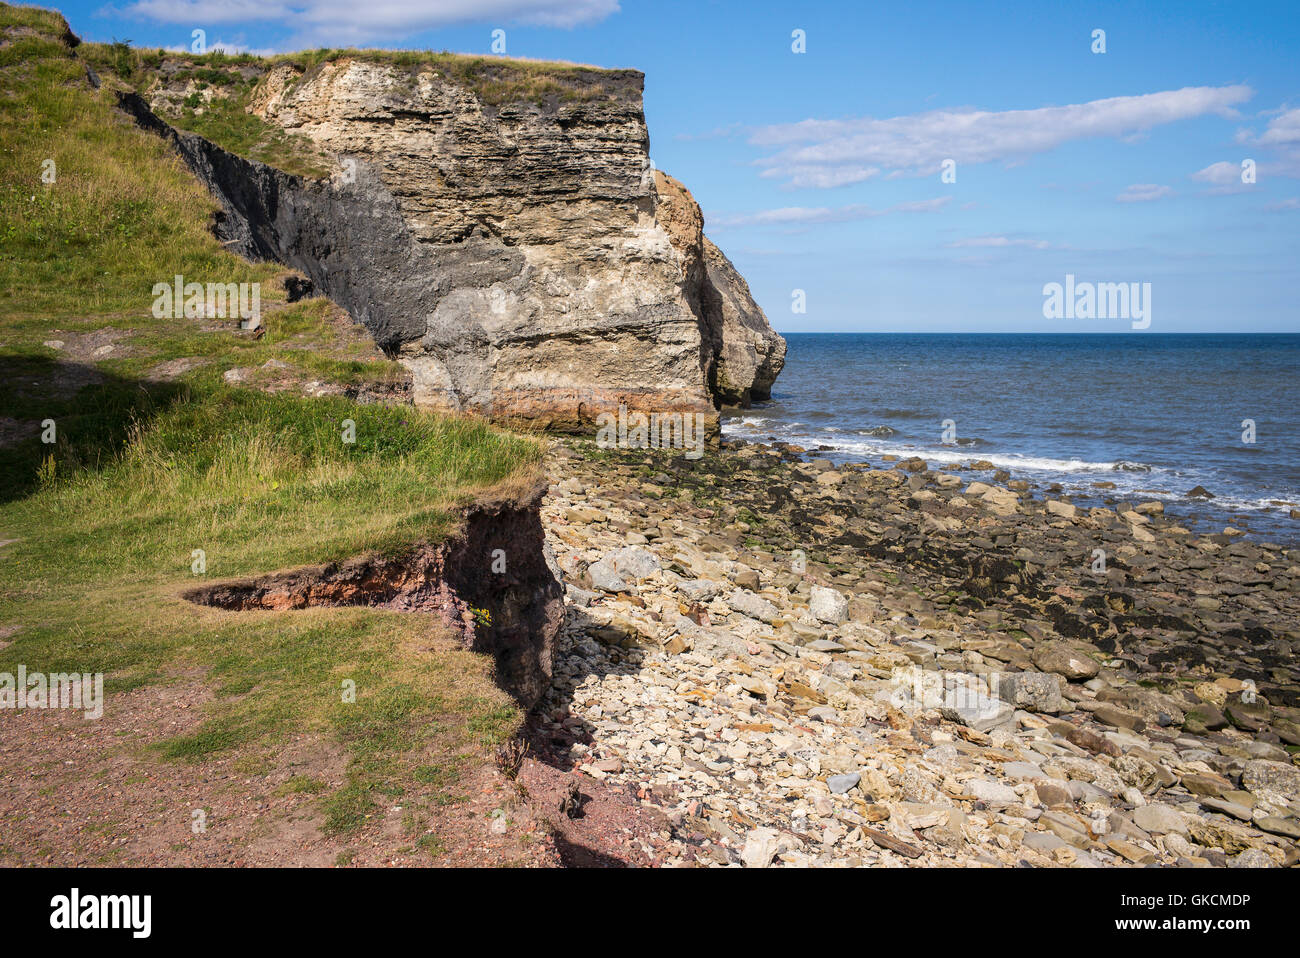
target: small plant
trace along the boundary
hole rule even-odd
[[[522,738],[513,738],[498,746],[495,755],[495,763],[497,767],[508,780],[515,781],[529,750],[528,742]]]
[[[480,627],[489,628],[492,624],[491,612],[486,608],[471,608],[470,610],[476,622]]]

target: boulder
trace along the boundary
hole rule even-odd
[[[810,596],[809,609],[812,615],[820,621],[836,625],[844,623],[848,617],[848,599],[836,590],[820,587],[812,587]]]
[[[998,695],[1012,706],[1034,712],[1057,713],[1064,708],[1061,689],[1062,681],[1060,675],[1044,672],[999,673],[996,684]]]
[[[1099,663],[1079,648],[1064,643],[1050,642],[1038,646],[1032,653],[1033,664],[1043,671],[1058,674],[1071,681],[1085,681],[1096,676],[1100,670]]]

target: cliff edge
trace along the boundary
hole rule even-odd
[[[262,61],[245,109],[272,127],[309,144],[333,169],[329,177],[294,176],[230,153],[194,134],[178,133],[181,154],[224,206],[216,231],[234,250],[254,259],[273,259],[302,270],[411,371],[416,404],[580,432],[620,404],[649,412],[694,412],[715,420],[717,408],[768,397],[786,350],[727,257],[703,236],[700,209],[682,185],[651,168],[642,102],[643,76],[634,71],[431,54],[422,60],[352,52],[287,62]],[[198,101],[193,79],[172,69],[145,90],[149,111],[166,120],[180,103]],[[137,120],[154,125],[136,102]]]

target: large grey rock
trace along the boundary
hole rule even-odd
[[[725,600],[727,605],[735,611],[747,616],[769,623],[778,617],[780,611],[771,602],[751,592],[741,589],[736,589]]]
[[[832,624],[841,624],[848,619],[848,599],[836,590],[822,587],[812,587],[810,596],[809,609],[812,615],[820,621]]]
[[[1095,677],[1100,670],[1099,663],[1081,649],[1059,642],[1049,642],[1036,647],[1032,654],[1033,664],[1043,671],[1058,674],[1072,681],[1083,681]]]
[[[607,592],[620,592],[633,591],[636,580],[646,578],[661,568],[660,560],[650,551],[639,547],[629,546],[607,554],[587,568],[594,587]]]
[[[1153,834],[1161,834],[1174,833],[1186,835],[1188,831],[1186,816],[1180,811],[1168,805],[1150,804],[1136,808],[1133,813],[1133,821],[1140,828]]]
[[[1053,713],[1061,711],[1064,706],[1061,688],[1062,681],[1059,675],[1042,672],[1000,673],[997,679],[997,690],[1000,697],[1014,707],[1036,712]]]
[[[827,786],[833,794],[844,794],[858,785],[861,779],[860,773],[853,772],[829,776],[827,779]]]
[[[968,693],[957,696],[948,695],[939,709],[940,713],[944,718],[982,732],[986,732],[999,727],[1009,725],[1013,722],[1014,710],[1009,704],[979,693]]]

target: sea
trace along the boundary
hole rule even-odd
[[[1162,500],[1167,512],[1200,534],[1235,525],[1263,541],[1300,545],[1300,520],[1289,517],[1300,505],[1300,334],[797,334],[786,334],[789,354],[770,401],[724,411],[723,436],[761,442],[788,441],[835,462],[864,462],[887,468],[883,455],[923,457],[932,467],[983,460],[1030,483],[1037,496],[1057,482],[1078,506]],[[1214,494],[1211,500],[1190,499],[1186,493],[1199,486]],[[963,473],[986,480],[992,473]]]

